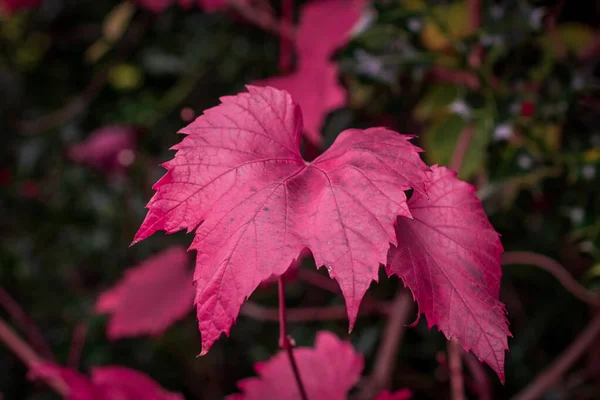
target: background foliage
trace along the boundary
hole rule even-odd
[[[184,234],[157,235],[134,247],[127,247],[144,215],[152,184],[164,173],[158,164],[171,156],[167,149],[180,139],[174,133],[223,95],[240,92],[245,84],[277,74],[279,37],[254,25],[240,9],[214,13],[170,7],[160,15],[117,0],[47,0],[38,8],[0,17],[0,284],[28,312],[61,362],[67,359],[74,330],[88,327],[80,363],[83,371],[93,365],[120,364],[145,371],[164,386],[195,399],[218,399],[235,391],[235,381],[253,374],[252,363],[272,356],[277,347],[277,324],[240,316],[229,339],[219,340],[207,356],[196,358],[201,346],[193,313],[159,337],[109,341],[105,336],[106,318],[92,313],[98,293],[115,283],[126,268],[175,243],[190,243]],[[468,145],[459,176],[474,183],[506,249],[541,253],[558,261],[590,291],[600,283],[600,200],[598,196],[600,153],[599,41],[600,5],[594,1],[481,1],[480,21],[474,25],[467,1],[375,0],[349,44],[334,56],[340,67],[340,81],[348,90],[347,106],[329,113],[322,131],[328,146],[344,128],[385,125],[401,132],[416,134],[428,162],[449,165],[461,140]],[[486,369],[496,398],[509,398],[528,384],[575,339],[597,311],[574,297],[548,273],[527,265],[506,265],[500,299],[506,303],[513,335],[506,365],[507,382],[505,387]],[[424,320],[404,335],[393,376],[393,388],[409,387],[420,398],[447,398],[449,391],[444,337],[436,331],[428,331]],[[101,126],[123,124],[136,127],[134,158],[124,157],[115,168],[95,168],[73,159],[69,150]],[[597,398],[600,394],[600,345],[600,340],[555,386],[547,398]],[[26,368],[4,349],[0,354],[0,390],[7,399],[51,399],[55,395],[26,381]],[[370,370],[386,321],[379,315],[360,318],[350,340],[365,356]],[[342,298],[299,280],[289,282],[289,305],[296,307],[342,304]],[[317,329],[327,329],[347,338],[347,320],[290,324],[291,334],[299,345],[312,345]],[[376,299],[391,300],[398,283],[383,276],[370,290]],[[276,306],[276,288],[266,286],[251,299],[266,306]],[[280,3],[264,1],[250,3],[277,18]],[[296,1],[296,12],[304,2]]]

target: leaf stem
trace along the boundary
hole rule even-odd
[[[5,321],[0,318],[0,341],[4,343],[28,368],[32,369],[37,365],[43,363],[44,361],[27,343],[23,341]],[[48,385],[64,398],[68,397],[68,389],[63,381],[56,378],[48,378],[47,381]]]
[[[296,381],[299,393],[302,400],[309,400],[303,383],[300,374],[293,352],[293,341],[287,333],[286,314],[284,282],[282,276],[278,276],[278,283],[279,307],[280,336],[279,345],[286,352],[288,356],[294,377]]]

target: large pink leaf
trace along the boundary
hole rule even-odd
[[[177,246],[166,250],[146,260],[138,266],[126,271],[123,279],[112,288],[101,295],[96,304],[96,312],[101,313],[110,313],[110,318],[107,330],[108,336],[112,339],[147,334],[161,334],[176,321],[182,318],[192,310],[194,293],[192,282],[192,273],[188,269],[188,260],[185,248]]]
[[[504,360],[509,332],[504,306],[498,299],[501,275],[500,256],[503,250],[498,235],[489,222],[480,202],[476,197],[472,186],[455,178],[455,173],[445,168],[433,167],[432,181],[427,189],[428,198],[416,191],[408,203],[413,219],[399,218],[397,228],[397,247],[392,246],[388,255],[387,274],[397,274],[412,291],[421,311],[426,315],[429,328],[437,324],[448,338],[456,337],[467,351],[472,350],[475,355],[491,366],[504,382]]]
[[[33,368],[30,375],[32,379],[60,378],[68,386],[69,394],[66,400],[137,400],[141,399],[148,400],[184,400],[183,396],[177,393],[168,392],[148,376],[140,372],[120,366],[108,366],[91,368],[91,379],[72,369],[52,364],[41,364]]]
[[[304,129],[307,137],[313,144],[320,145],[322,141],[321,128],[328,113],[343,106],[346,101],[346,91],[338,82],[338,67],[330,61],[333,51],[345,44],[349,38],[351,29],[358,21],[364,1],[360,0],[318,0],[308,3],[302,10],[296,38],[298,65],[296,72],[285,76],[272,77],[256,83],[261,86],[269,86],[288,91],[303,110],[304,120]],[[335,23],[331,23],[331,17],[335,15]]]
[[[284,273],[305,247],[310,249],[318,266],[325,265],[331,276],[337,280],[345,297],[351,326],[354,322],[360,302],[371,281],[377,278],[378,265],[385,262],[390,242],[396,243],[394,224],[398,215],[410,217],[404,190],[411,188],[423,191],[429,170],[419,157],[419,150],[409,142],[410,137],[382,128],[362,130],[352,129],[342,132],[330,149],[310,163],[302,159],[299,149],[302,121],[301,112],[288,93],[271,88],[248,87],[249,92],[222,98],[222,104],[207,111],[181,132],[187,135],[174,149],[178,150],[174,159],[164,164],[168,172],[154,186],[156,192],[148,205],[149,211],[134,240],[134,244],[161,229],[171,233],[184,229],[197,232],[191,248],[198,250],[195,275],[197,315],[205,354],[222,332],[228,333],[242,303],[263,280]]]
[[[346,400],[349,391],[358,382],[364,363],[362,355],[355,352],[350,343],[341,341],[333,334],[324,331],[317,334],[315,348],[295,348],[294,352],[299,372],[305,387],[309,400]],[[255,378],[249,378],[238,382],[238,387],[243,393],[229,396],[228,400],[261,400],[265,399],[296,400],[301,399],[286,351],[281,351],[266,362],[255,364],[255,370],[259,376]]]

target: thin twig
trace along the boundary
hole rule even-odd
[[[596,316],[581,333],[557,359],[549,366],[545,369],[524,389],[513,398],[513,400],[532,400],[540,398],[545,392],[557,382],[560,378],[583,354],[590,345],[594,343],[595,339],[600,335],[600,313]]]
[[[468,125],[463,131],[459,137],[453,154],[451,160],[449,168],[459,173],[461,167],[465,156],[467,152],[474,134],[474,128],[472,125]]]
[[[473,385],[477,396],[479,400],[490,400],[492,399],[490,382],[488,376],[483,368],[482,364],[478,361],[474,355],[463,350],[462,353],[465,363],[469,369],[473,378]]]
[[[502,256],[502,265],[515,264],[532,265],[542,269],[552,274],[562,285],[568,291],[583,302],[596,306],[600,306],[600,295],[592,293],[576,281],[562,265],[550,258],[543,255],[531,252],[523,252],[516,251],[512,252],[505,252]]]
[[[44,360],[8,326],[4,320],[0,318],[0,339],[28,368],[33,369],[38,365],[44,362]],[[67,387],[62,380],[55,378],[49,378],[47,381],[48,385],[63,397],[67,397],[69,392]]]
[[[448,342],[447,346],[448,352],[448,363],[451,388],[451,396],[452,400],[465,400],[464,383],[464,379],[462,370],[461,351],[462,351],[460,343],[456,338],[452,337]]]
[[[0,286],[0,304],[10,316],[20,327],[33,347],[45,358],[54,361],[55,357],[52,351],[46,342],[43,336],[31,319],[25,312],[21,306]]]
[[[345,305],[335,305],[331,306],[311,307],[294,308],[286,310],[286,317],[288,322],[302,322],[319,321],[342,320],[347,318],[347,310]],[[263,321],[271,321],[275,322],[279,321],[279,309],[273,308],[265,307],[253,302],[247,301],[241,309],[240,314],[253,319]],[[383,302],[377,302],[373,303],[364,303],[359,310],[359,316],[376,315],[374,314],[388,315],[390,311],[390,304]]]
[[[307,393],[301,378],[300,374],[294,355],[293,348],[294,344],[292,339],[289,336],[287,332],[286,316],[285,295],[283,278],[279,275],[278,280],[279,311],[280,338],[279,339],[279,346],[284,349],[284,350],[288,356],[293,373],[301,399],[304,400],[308,400]]]
[[[332,279],[326,276],[322,275],[317,271],[304,268],[298,268],[298,279],[315,287],[337,294],[341,292],[339,285]]]
[[[402,286],[398,291],[391,306],[389,315],[375,359],[372,373],[356,398],[362,400],[372,399],[383,390],[389,387],[398,351],[405,332],[406,325],[413,309],[414,304],[412,294]]]
[[[73,332],[68,355],[67,360],[67,365],[73,369],[77,369],[81,356],[89,327],[86,322],[79,322],[76,326]]]

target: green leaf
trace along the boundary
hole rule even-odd
[[[418,121],[423,122],[432,119],[445,113],[447,106],[457,99],[460,93],[460,88],[454,85],[441,84],[432,87],[425,93],[414,109],[414,116]]]

